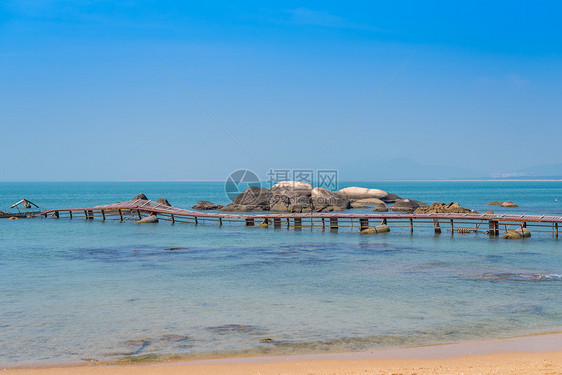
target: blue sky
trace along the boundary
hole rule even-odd
[[[396,158],[408,158],[425,165],[457,166],[485,173],[496,173],[561,162],[562,6],[559,2],[417,2],[411,1],[335,2],[236,2],[98,1],[2,1],[0,7],[0,79],[1,181],[214,180],[222,180],[234,169],[249,168],[261,174],[271,168],[340,168],[340,178],[378,179],[369,173],[369,166]],[[404,68],[343,127],[344,122],[405,63]],[[215,124],[157,65],[162,66],[220,125]],[[364,175],[345,176],[345,165],[364,165]],[[310,158],[338,128],[342,128],[314,157]]]

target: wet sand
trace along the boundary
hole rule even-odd
[[[270,374],[347,374],[419,374],[550,374],[562,374],[562,333],[550,334],[503,339],[486,340],[427,347],[386,349],[355,353],[323,354],[284,356],[272,356],[214,359],[122,366],[102,365],[65,366],[44,368],[24,368],[4,369],[1,374],[20,375],[50,375],[55,374],[80,375],[147,374],[169,375],[188,374],[232,374],[236,375],[257,374],[263,375]]]

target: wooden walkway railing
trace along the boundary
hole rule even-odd
[[[251,226],[262,224],[271,225],[275,228],[290,227],[296,228],[311,227],[336,230],[340,228],[355,228],[362,230],[375,225],[386,224],[393,228],[408,228],[413,232],[415,228],[429,228],[440,234],[442,230],[450,230],[451,234],[456,231],[460,233],[484,232],[493,236],[499,235],[501,231],[507,231],[525,227],[533,232],[546,232],[558,237],[559,224],[562,223],[562,216],[519,215],[497,214],[478,214],[474,213],[456,214],[368,214],[334,213],[257,213],[248,214],[207,212],[192,211],[165,205],[148,200],[136,200],[84,208],[54,209],[41,211],[41,217],[98,219],[138,220],[149,215],[155,215],[161,220],[199,224],[210,222],[220,225],[233,222]]]

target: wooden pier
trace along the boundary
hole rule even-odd
[[[559,226],[562,222],[562,216],[487,214],[468,213],[462,214],[367,214],[333,213],[258,213],[247,214],[204,212],[183,209],[143,199],[134,199],[130,201],[84,208],[55,209],[40,211],[43,218],[80,218],[90,220],[96,219],[107,220],[140,220],[150,215],[155,215],[158,219],[178,223],[204,224],[211,223],[221,226],[228,223],[249,226],[271,226],[275,228],[313,228],[335,230],[342,228],[353,228],[359,231],[384,223],[392,228],[406,228],[413,232],[418,229],[431,229],[438,235],[444,231],[462,234],[482,232],[496,237],[503,232],[525,228],[532,232],[550,233],[558,238]]]

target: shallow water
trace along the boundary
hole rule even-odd
[[[74,362],[82,359],[113,360],[163,359],[170,355],[195,356],[254,353],[298,353],[357,350],[393,346],[420,345],[560,330],[562,323],[562,246],[550,233],[519,241],[506,241],[479,234],[434,236],[431,231],[392,230],[389,234],[362,237],[355,231],[294,230],[162,223],[138,225],[131,221],[39,220],[0,220],[0,363],[19,364],[34,362]],[[165,197],[178,207],[189,207],[200,199],[228,203],[221,183],[57,183],[32,184],[0,183],[0,210],[25,197],[44,207],[77,207],[128,200],[141,190],[151,198]],[[562,193],[561,182],[456,182],[392,183],[370,184],[414,199],[429,201],[459,201],[462,205],[481,211],[489,209],[486,202],[511,199],[520,205],[520,209],[491,208],[495,211],[551,214],[562,210],[556,200]]]

